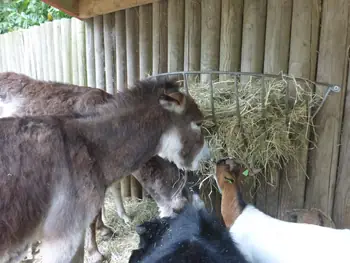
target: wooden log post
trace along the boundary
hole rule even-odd
[[[104,50],[103,29],[103,17],[101,16],[97,16],[93,18],[94,38],[94,43],[95,61],[96,83],[96,88],[100,89],[105,90],[105,73],[104,66],[105,68],[104,59]]]
[[[77,20],[76,23],[77,44],[77,48],[78,66],[78,73],[79,77],[78,80],[78,84],[82,86],[86,86],[87,84],[87,70],[86,65],[87,67],[86,57],[85,28],[84,22],[80,20]]]
[[[49,69],[50,67],[48,66],[50,62],[49,63],[48,57],[49,57],[47,44],[48,44],[46,32],[46,25],[48,22],[45,23],[40,25],[40,33],[41,45],[41,49],[43,68],[43,80],[49,80]]]
[[[194,1],[185,1],[185,29],[184,52],[184,71],[200,71],[201,43],[201,0],[196,0]],[[189,76],[190,80],[196,76]]]
[[[111,94],[114,94],[116,77],[115,63],[115,43],[113,35],[114,27],[114,14],[105,14],[107,15],[103,15],[103,21],[104,43],[104,49],[105,63],[106,85],[106,91]]]
[[[126,39],[127,61],[127,82],[129,89],[136,82],[139,76],[139,44],[138,46],[139,38],[139,19],[138,8],[132,8],[126,10]],[[130,195],[133,199],[142,197],[142,189],[137,180],[132,176],[128,176],[122,180],[122,193],[124,197],[126,192]],[[129,187],[128,192],[125,188]]]
[[[92,18],[85,21],[86,42],[86,48],[85,46],[86,52],[86,57],[87,85],[90,87],[96,87],[96,80],[95,65],[95,61],[94,40],[94,31],[93,20]]]
[[[179,71],[183,70],[184,64],[184,24],[185,20],[184,13],[184,0],[172,0],[168,2],[168,72]]]
[[[267,7],[267,0],[245,0],[244,3],[243,24],[242,41],[241,66],[241,72],[254,72],[263,73],[264,58],[265,38],[266,17]],[[241,82],[245,83],[249,80],[250,76],[241,76]]]
[[[269,0],[267,8],[266,34],[265,47],[264,73],[278,73],[282,71],[285,73],[288,72],[288,64],[290,41],[291,18],[292,12],[292,0],[281,1],[277,0]],[[257,200],[256,204],[259,209],[268,214],[274,217],[278,217],[279,196],[280,172],[277,168],[266,172],[266,178],[260,178],[261,184],[257,192]]]
[[[168,59],[167,61],[168,45],[168,37],[167,33],[168,29],[167,27],[168,17],[168,0],[162,0],[153,3],[152,6],[152,66],[152,72],[153,74],[165,72],[167,71],[167,65]]]
[[[78,61],[79,58],[77,52],[77,25],[76,27],[77,21],[79,19],[73,18],[71,20],[71,55],[72,75],[72,83],[76,85],[78,84],[79,80]]]
[[[220,17],[221,11],[221,0],[202,0],[201,5],[201,67],[200,65],[201,71],[210,70],[219,70],[220,46],[220,27],[221,21]],[[210,76],[202,74],[201,77],[201,82],[207,82]],[[218,76],[213,75],[214,81]]]
[[[34,31],[35,35],[33,36],[35,39],[35,52],[37,68],[37,79],[42,80],[44,79],[43,66],[42,46],[41,35],[41,27],[39,26],[34,26]],[[14,61],[16,65],[16,60],[14,60]],[[15,43],[12,44],[15,45]]]
[[[152,74],[152,4],[147,4],[149,5],[144,5],[139,7],[139,57],[140,66],[139,69],[139,78],[142,79]],[[147,192],[146,192],[135,178],[133,178],[134,184],[131,189],[131,196],[138,198],[147,198],[148,196]]]
[[[122,10],[115,13],[115,24],[116,46],[116,86],[118,91],[122,91],[127,88],[126,75],[127,77],[126,52],[126,33],[125,22],[126,24],[125,17],[125,10]],[[124,177],[117,185],[116,184],[116,189],[120,189],[121,192],[122,185],[122,181],[126,179]],[[125,194],[125,190],[121,195]]]
[[[339,172],[338,184],[343,183],[336,189],[336,203],[334,200],[336,176],[338,164],[340,136],[343,113],[344,100],[346,92],[346,84],[342,89],[340,93],[331,95],[326,101],[322,108],[318,113],[315,119],[317,139],[317,149],[313,149],[310,153],[309,164],[308,170],[310,179],[307,184],[306,202],[305,203],[306,208],[314,207],[320,209],[327,214],[331,215],[334,202],[334,217],[335,224],[339,227],[346,222],[350,221],[343,216],[349,215],[349,205],[345,202],[349,199],[347,190],[349,187],[347,164],[346,162],[347,150],[342,148],[342,153],[339,165]],[[347,49],[347,36],[349,21],[349,2],[345,0],[334,1],[328,0],[323,0],[322,15],[317,74],[317,81],[342,84],[346,67],[345,56]],[[348,130],[343,131],[342,143],[346,146],[348,134]],[[324,94],[325,90],[323,87],[317,87],[316,91]],[[344,119],[345,123],[348,119]]]
[[[312,1],[294,0],[293,4],[291,38],[289,66],[289,74],[297,77],[301,77],[313,80],[315,79],[319,28],[320,16],[320,1]],[[279,205],[279,218],[286,220],[288,219],[286,212],[293,209],[300,209],[304,207],[304,203],[307,171],[308,141],[299,149],[297,156],[288,163],[281,175]],[[306,127],[299,132],[306,135],[310,129]],[[291,89],[290,94],[295,93]],[[304,89],[309,89],[305,85]]]
[[[45,25],[45,37],[47,45],[47,60],[50,64],[51,65],[47,67],[48,69],[48,80],[53,81],[55,81],[56,76],[55,71],[56,73],[56,64],[55,59],[54,47],[56,44],[54,41],[54,32],[53,34],[54,28],[53,30],[54,23],[52,22],[46,22]]]
[[[63,81],[62,55],[61,54],[62,50],[61,29],[61,22],[62,21],[59,20],[52,22],[53,31],[53,35],[54,45],[53,43],[54,51],[54,59],[53,63],[55,64],[55,73],[54,80],[57,81]]]
[[[234,1],[228,0],[222,0],[221,23],[221,29],[220,52],[220,71],[238,71],[240,68],[242,35],[243,11],[243,0],[238,0]],[[221,80],[227,80],[233,77],[223,74],[219,76]]]
[[[62,57],[63,73],[63,82],[68,83],[72,83],[72,73],[71,52],[71,20],[69,19],[61,19],[61,29],[62,47],[60,53]]]
[[[127,87],[127,83],[126,78],[127,74],[126,69],[127,71],[126,58],[126,39],[125,16],[125,11],[123,10],[115,13],[115,23],[116,45],[116,65],[117,85],[117,89],[118,91],[122,91],[126,89]]]

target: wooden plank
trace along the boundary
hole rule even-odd
[[[152,74],[152,4],[140,6],[139,11],[140,16],[139,19],[140,32],[139,37],[139,45],[140,53],[139,51],[140,71],[139,78],[142,79]]]
[[[116,1],[104,0],[97,1],[93,0],[79,0],[79,15],[77,15],[81,18],[89,18],[94,16],[99,15],[105,14],[121,10],[135,7],[155,2],[160,0],[120,0]]]
[[[35,52],[37,68],[37,79],[42,80],[43,80],[44,75],[43,70],[43,63],[42,48],[40,34],[41,29],[40,26],[34,26],[34,33],[35,33],[33,37],[35,38],[35,44],[34,42],[35,48]]]
[[[54,50],[54,46],[55,44],[54,39],[53,26],[54,26],[53,22],[46,22],[44,27],[45,29],[45,41],[47,44],[47,60],[51,62],[50,65],[49,67],[48,65],[48,80],[53,81],[55,80],[55,72],[56,64]]]
[[[289,74],[297,77],[301,77],[314,80],[316,72],[316,65],[320,17],[320,13],[321,1],[315,1],[294,0],[293,5],[292,23],[289,68]],[[286,212],[293,209],[299,209],[303,208],[304,204],[306,181],[308,150],[308,142],[305,142],[305,146],[301,147],[295,159],[290,161],[281,175],[279,214],[279,218],[286,220],[288,219]],[[307,127],[299,132],[307,135]]]
[[[117,89],[118,91],[122,91],[126,89],[127,87],[126,73],[127,68],[126,61],[126,39],[125,16],[125,11],[123,10],[124,11],[119,11],[115,13],[115,23],[116,45],[116,65],[117,85]]]
[[[61,42],[62,44],[61,35],[61,21],[59,20],[57,20],[52,22],[53,29],[54,49],[54,54],[55,60],[54,58],[55,70],[55,76],[54,80],[57,81],[63,81],[62,54],[61,56],[62,48],[61,50],[62,47]]]
[[[151,4],[147,5],[139,6],[139,33],[139,57],[140,67],[139,78],[142,79],[152,74],[152,5]],[[147,194],[142,187],[138,181],[134,178],[132,178],[131,185],[131,196],[138,198],[147,198]]]
[[[175,71],[179,71],[183,70],[184,62],[184,21],[185,23],[184,14],[184,0],[173,0],[168,2],[168,72]]]
[[[139,46],[138,44],[139,40],[138,36],[139,30],[139,24],[138,9],[136,8],[126,9],[125,17],[126,19],[126,39],[127,61],[127,83],[129,88],[134,85],[137,80],[139,76]],[[132,176],[127,176],[129,177],[123,178],[121,185],[122,189],[122,193],[129,193],[126,188],[130,187],[130,195],[133,199],[138,197],[141,198],[139,191],[141,189],[136,179]],[[122,196],[130,196],[126,194]]]
[[[339,139],[345,93],[346,89],[344,87],[340,94],[335,94],[329,97],[316,117],[315,123],[318,136],[317,149],[310,152],[310,160],[309,173],[310,179],[307,185],[307,190],[305,206],[308,208],[313,207],[320,209],[330,216],[332,209],[334,198],[334,190],[339,150]],[[346,47],[347,33],[348,19],[348,9],[343,7],[347,6],[348,1],[335,1],[323,0],[322,24],[320,40],[319,57],[317,71],[317,80],[320,81],[336,83],[342,83],[345,63],[344,58],[346,51]],[[316,90],[324,93],[324,88]]]
[[[331,216],[333,203],[334,203],[334,221],[337,227],[342,227],[349,224],[349,218],[345,217],[349,215],[349,206],[346,202],[349,198],[348,193],[349,185],[347,165],[347,159],[346,146],[348,142],[348,105],[345,109],[344,123],[342,140],[341,141],[342,145],[339,163],[339,172],[337,182],[338,186],[336,192],[334,191],[338,161],[340,136],[343,113],[344,99],[347,91],[344,76],[346,72],[346,51],[349,44],[347,41],[347,34],[349,26],[349,2],[345,0],[334,1],[324,0],[323,3],[319,54],[317,72],[317,80],[320,81],[343,84],[342,92],[329,97],[316,117],[316,133],[318,134],[317,149],[310,152],[310,162],[309,171],[310,179],[307,185],[307,193],[305,206],[319,208],[327,214]],[[325,90],[317,89],[318,93]]]
[[[115,43],[113,35],[114,27],[114,14],[105,14],[107,15],[103,15],[103,21],[104,43],[104,48],[105,64],[106,86],[106,91],[111,94],[114,94],[115,84],[116,79],[115,60]]]
[[[5,49],[4,38],[4,34],[2,35],[0,35],[0,56],[1,66],[0,71],[4,72],[7,71],[7,65],[5,57]]]
[[[221,29],[220,52],[220,64],[219,69],[222,71],[238,71],[240,67],[241,59],[241,49],[243,14],[243,0],[238,0],[234,1],[228,0],[222,0],[221,23]],[[225,74],[220,75],[220,80],[225,80],[232,77]]]
[[[184,52],[184,71],[196,71],[200,70],[201,44],[201,0],[196,0],[192,1],[185,1],[185,29]]]
[[[93,18],[94,36],[94,44],[95,60],[96,88],[98,88],[104,90],[105,88],[105,74],[104,65],[104,54],[103,27],[103,20],[102,16],[98,16]]]
[[[333,212],[333,219],[335,223],[338,228],[350,228],[350,178],[349,174],[350,168],[350,155],[349,151],[350,143],[350,78],[348,77],[347,85],[343,85],[342,87],[347,89],[346,92],[345,105],[344,112],[343,125],[341,137],[341,141],[338,174],[336,184],[334,201]],[[348,76],[350,75],[350,69],[348,66]],[[350,36],[349,32],[347,36]]]
[[[87,86],[95,88],[96,86],[96,80],[95,63],[95,59],[94,38],[94,32],[93,19],[89,19],[85,21],[86,42],[86,64],[87,70],[86,68],[87,74]]]
[[[200,64],[201,71],[208,70],[219,70],[220,46],[220,28],[221,20],[220,22],[221,6],[221,0],[202,0],[201,5],[201,66]],[[208,75],[201,75],[201,82],[208,82]],[[217,76],[212,76],[215,78]]]
[[[265,39],[265,35],[267,4],[267,0],[245,0],[244,3],[243,24],[242,27],[242,41],[241,64],[241,72],[256,72],[261,73],[263,72],[264,58]],[[250,78],[241,76],[241,82],[246,82]]]
[[[278,73],[281,71],[288,72],[288,65],[290,36],[291,22],[292,8],[292,0],[281,1],[277,0],[269,0],[267,8],[266,34],[265,47],[264,73]],[[274,217],[278,217],[279,196],[280,172],[276,169],[267,170],[266,178],[260,178],[261,186],[257,192],[257,202],[256,200],[257,207],[266,213]]]
[[[69,19],[61,19],[61,31],[62,47],[60,50],[60,56],[62,56],[62,62],[63,82],[66,83],[72,83],[72,74],[71,53],[71,20]]]
[[[78,76],[79,74],[78,84],[82,86],[86,86],[87,84],[87,75],[86,65],[87,67],[86,57],[85,28],[85,23],[79,20],[76,20],[76,24],[77,42],[77,46],[78,66]]]
[[[29,33],[29,42],[28,49],[30,56],[31,74],[30,76],[33,78],[35,78],[37,77],[36,72],[37,64],[36,66],[35,55],[35,44],[34,46],[35,39],[32,37],[34,33],[33,31],[34,29],[33,27],[28,29]]]
[[[77,20],[76,18],[72,18],[71,21],[71,55],[72,75],[72,83],[76,85],[78,84],[79,80],[78,61],[79,58],[77,52],[77,28],[76,26]]]
[[[152,8],[152,29],[153,33],[152,42],[152,70],[153,74],[167,72],[167,66],[168,38],[167,34],[168,28],[167,29],[168,15],[167,16],[168,8],[168,0],[164,0],[153,3]]]

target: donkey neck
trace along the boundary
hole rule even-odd
[[[108,184],[123,176],[125,176],[139,168],[144,163],[157,154],[159,142],[162,134],[171,126],[168,114],[161,109],[152,110],[150,107],[149,109],[134,110],[122,115],[118,114],[91,118],[82,118],[77,120],[76,124],[80,134],[90,146],[90,154],[99,162],[100,168],[104,171],[104,175]]]

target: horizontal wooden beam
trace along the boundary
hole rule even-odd
[[[54,7],[69,15],[74,17],[79,18],[79,0],[41,0],[44,2],[49,5]]]
[[[160,0],[79,0],[79,18],[83,19],[92,17],[113,12],[120,10],[134,7],[155,2]]]

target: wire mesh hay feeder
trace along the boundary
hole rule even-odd
[[[313,144],[317,140],[317,136],[311,141],[309,136],[314,127],[313,119],[324,103],[330,93],[341,91],[339,86],[325,83],[315,82],[301,78],[297,78],[283,74],[276,75],[245,72],[199,71],[195,72],[176,72],[160,74],[152,77],[166,77],[175,76],[180,77],[184,88],[198,103],[205,116],[205,120],[203,124],[203,129],[211,150],[213,160],[207,163],[203,165],[200,171],[202,182],[212,178],[214,171],[213,162],[220,158],[229,156],[235,158],[242,163],[249,169],[260,169],[265,172],[271,169],[280,169],[285,164],[296,157],[301,149],[307,150],[310,143]],[[269,181],[273,178],[265,177],[265,181]]]

